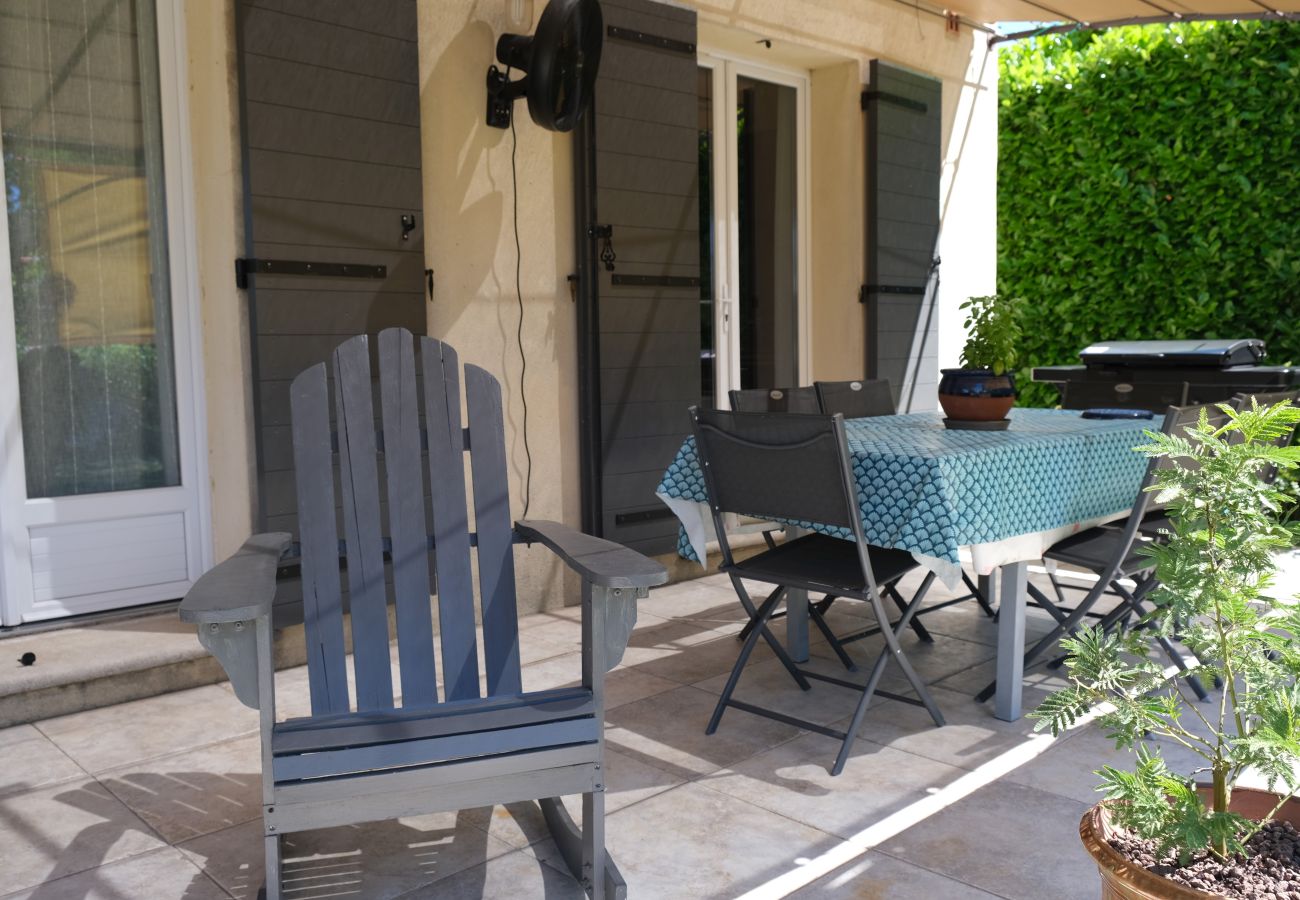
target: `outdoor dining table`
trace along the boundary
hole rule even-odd
[[[997,643],[995,716],[1012,722],[1021,715],[1027,567],[1063,536],[1119,517],[1133,506],[1146,466],[1145,458],[1133,449],[1160,423],[1142,419],[1091,419],[1069,410],[1013,409],[1006,431],[947,429],[938,411],[847,420],[845,427],[865,537],[872,545],[906,550],[950,589],[960,585],[963,548],[969,551],[970,564],[1000,602]],[[682,523],[678,554],[697,561],[706,559],[707,543],[715,539],[693,438],[687,438],[664,475],[656,492]],[[788,592],[787,644],[794,659],[807,660],[807,597]],[[848,538],[848,530],[809,522],[785,522],[788,526]]]

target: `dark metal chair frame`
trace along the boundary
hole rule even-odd
[[[862,379],[846,381],[819,381],[814,384],[822,414],[840,413],[847,419],[895,415],[897,411],[890,381],[886,379]],[[918,612],[918,626],[920,616],[972,599],[976,600],[986,615],[992,618],[995,613],[986,596],[963,570],[962,579],[969,593],[929,606]],[[876,633],[869,630],[866,634]]]
[[[897,412],[889,380],[857,380],[837,382],[817,382],[812,386],[789,388],[732,390],[728,393],[732,411],[759,413],[841,413],[846,419],[891,415]],[[964,571],[961,576],[970,593],[919,609],[910,626],[923,641],[932,643],[933,639],[920,620],[920,616],[972,599],[977,600],[985,614],[992,617],[994,612],[987,599]],[[878,625],[840,639],[840,643],[847,643],[879,633]],[[776,548],[774,534],[784,528],[763,528],[763,537],[769,549]],[[884,589],[901,611],[907,603],[891,585]],[[823,615],[828,612],[836,598],[828,596],[816,604],[817,611]],[[752,621],[737,635],[740,640],[747,638],[753,626]],[[787,614],[783,608],[775,612],[771,619],[779,619]]]
[[[880,630],[886,645],[874,663],[864,685],[798,667],[767,627],[778,603],[789,588],[867,601],[882,627],[888,620],[872,560],[873,553],[891,563],[883,581],[886,588],[918,566],[905,552],[870,547],[864,538],[842,416],[748,413],[703,410],[691,408],[697,450],[723,559],[720,571],[727,573],[754,626],[744,643],[705,732],[713,734],[728,706],[840,739],[842,744],[830,774],[841,773],[872,696],[878,695],[925,707],[938,727],[944,724],[943,716],[901,648],[899,636],[912,621],[923,598],[924,589],[903,606],[899,620]],[[732,698],[741,674],[760,637],[766,641],[795,682],[806,691],[811,678],[862,692],[847,730],[843,732]],[[726,511],[788,521],[812,521],[849,530],[852,542],[819,534],[808,534],[738,563],[732,553],[722,519]],[[912,697],[881,691],[879,684],[888,661],[895,660],[918,696]],[[815,604],[809,606],[812,619],[847,665],[851,665]],[[773,584],[774,590],[756,607],[741,579]],[[833,574],[850,576],[837,582]]]

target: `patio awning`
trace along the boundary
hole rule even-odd
[[[1060,22],[1064,31],[1080,26],[1096,28],[1121,25],[1209,19],[1258,18],[1283,18],[1300,21],[1300,0],[947,0],[947,9],[972,22]],[[1003,39],[1026,35],[1014,32]]]

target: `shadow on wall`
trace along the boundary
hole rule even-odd
[[[474,340],[462,348],[462,361],[487,368],[501,380],[504,412],[508,435],[522,435],[522,418],[516,414],[519,362],[515,336],[519,321],[515,299],[513,229],[506,206],[514,201],[510,181],[499,182],[492,165],[491,152],[510,153],[511,133],[487,126],[483,120],[485,100],[484,76],[488,65],[495,61],[496,23],[475,17],[484,14],[475,7],[440,52],[421,88],[426,146],[425,161],[433,171],[425,206],[437,223],[435,230],[437,245],[425,248],[428,260],[455,259],[455,279],[440,288],[435,281],[434,300],[442,327],[431,329],[436,337],[448,339],[450,323],[460,321],[483,298],[495,298],[495,358],[487,358],[488,342]],[[514,482],[522,481],[524,469],[517,441],[513,441],[508,458]],[[523,102],[515,104],[520,128],[531,127]],[[436,102],[425,103],[425,91],[436,84]],[[521,243],[535,236],[520,234]]]
[[[493,56],[496,36],[488,22],[475,20],[473,9],[469,18],[437,55],[437,61],[421,86],[421,109],[427,109],[423,98],[430,85],[438,85],[438,97],[459,97],[455,105],[441,104],[430,110],[432,119],[422,129],[426,143],[425,159],[437,166],[435,179],[426,178],[426,189],[432,191],[424,207],[436,218],[439,240],[450,240],[451,245],[425,248],[430,259],[455,255],[459,276],[454,290],[435,290],[435,303],[453,311],[452,319],[460,319],[475,298],[470,286],[487,287],[489,295],[501,294],[503,287],[496,270],[498,239],[504,226],[505,188],[491,180],[488,153],[509,140],[508,132],[488,128],[481,120],[485,101],[484,73]],[[490,190],[480,196],[476,177],[480,171],[488,173]],[[468,359],[464,361],[484,365],[486,361]],[[496,362],[498,372],[503,371],[502,360]]]

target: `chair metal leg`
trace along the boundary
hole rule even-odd
[[[265,883],[264,894],[265,900],[282,900],[282,876],[280,835],[266,835],[264,839],[265,857]]]
[[[877,688],[889,658],[887,649],[878,655],[845,733],[842,744],[830,772],[833,777],[842,773],[871,700]]]
[[[743,591],[743,586],[733,577],[733,584],[750,619],[737,636],[737,640],[744,641],[755,627],[756,610],[746,591]],[[786,614],[785,610],[778,610],[772,614],[770,621],[782,617]],[[774,589],[774,593],[781,593],[787,589],[783,586],[778,586]]]
[[[799,673],[796,664],[784,647],[772,634],[765,624],[758,633],[762,635],[783,666],[800,685],[805,690],[809,689],[807,682]],[[751,634],[758,614],[747,592],[737,576],[732,576],[733,585],[744,607],[751,614],[750,627]],[[779,600],[786,590],[785,586],[778,586],[768,597],[765,602]],[[768,617],[767,622],[775,615],[774,611]]]
[[[912,616],[907,616],[908,623],[920,640],[926,643],[933,643],[934,639],[920,621]],[[908,603],[897,591],[895,585],[891,584],[883,588],[884,593],[890,597],[901,613],[905,613],[908,608]],[[921,590],[913,600],[914,603],[919,603],[923,596],[925,590]],[[887,622],[887,618],[881,618],[881,624]],[[928,590],[929,579],[924,586]]]
[[[1054,603],[1033,584],[1026,582],[1026,593],[1034,603],[1048,613],[1058,624],[1066,620],[1068,614],[1062,610],[1058,604]]]
[[[920,599],[918,596],[909,606],[894,629],[887,629],[884,633],[887,649],[898,663],[905,676],[930,714],[936,726],[941,727],[945,724],[944,718],[924,684],[907,659],[898,640],[909,619],[915,615],[919,606]]]
[[[731,698],[746,663],[755,646],[760,635],[767,637],[771,644],[779,646],[766,627],[766,623],[783,591],[776,591],[765,600],[756,615],[757,621],[755,629],[746,640],[706,728],[706,734],[710,735],[715,733],[723,713]],[[811,686],[786,655],[787,668],[803,690],[809,690]]]
[[[986,615],[991,618],[995,616],[995,612],[984,592],[973,582],[964,570],[961,575],[963,582]]]
[[[895,627],[881,629],[886,645],[874,663],[867,682],[846,732],[842,745],[830,774],[834,777],[842,772],[871,700],[877,689],[886,665],[891,658],[897,662],[937,726],[943,726],[945,721],[925,686],[908,661],[898,641],[898,636],[912,621],[922,597],[919,593],[905,608]],[[871,600],[875,613],[883,623],[888,621],[878,597],[873,596]]]
[[[822,633],[830,646],[846,669],[852,673],[858,670],[856,665],[845,651],[842,643],[836,637],[825,621],[820,610],[821,604],[811,604],[809,608],[810,617],[816,626]]]

